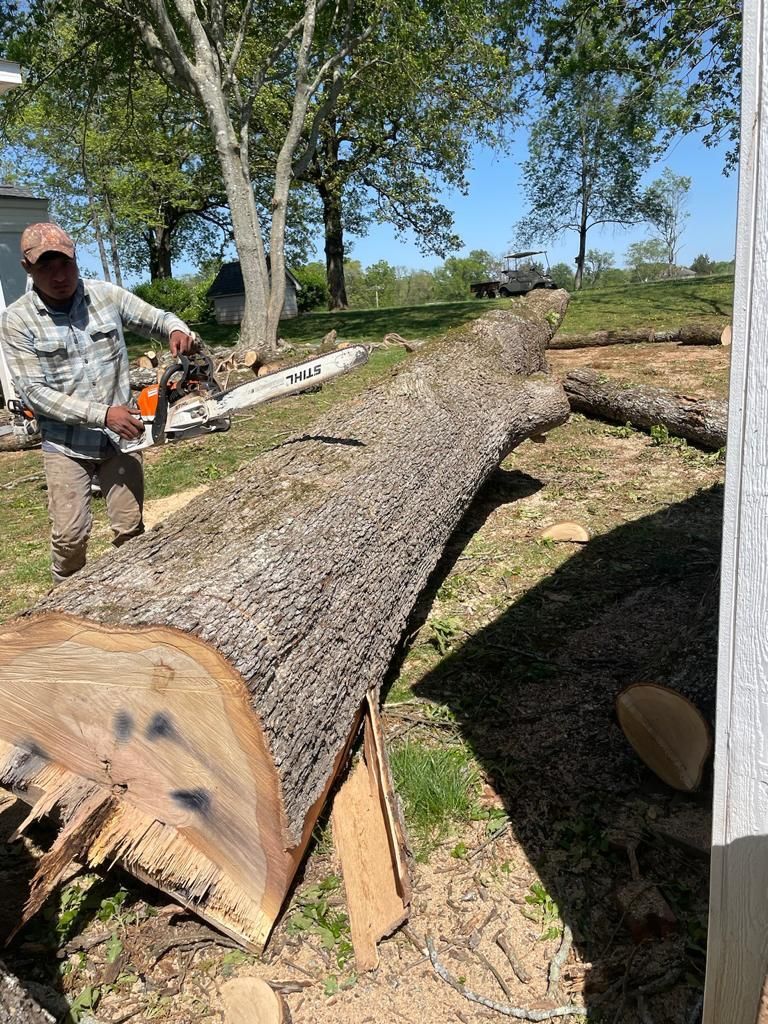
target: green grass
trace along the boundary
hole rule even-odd
[[[626,285],[618,287],[587,289],[572,296],[562,329],[563,334],[647,325],[659,330],[679,328],[682,324],[692,321],[710,323],[714,326],[724,326],[732,317],[733,275],[719,275],[686,280],[654,282]]]
[[[623,327],[652,325],[658,329],[677,328],[688,321],[707,322],[722,326],[731,319],[732,307],[733,275],[720,275],[687,280],[640,283],[616,287],[587,289],[572,296],[562,330],[566,333]],[[513,300],[485,300],[469,299],[465,301],[439,302],[415,306],[392,307],[334,312],[314,312],[281,321],[278,332],[287,341],[297,345],[319,343],[330,330],[336,330],[339,340],[374,343],[381,342],[386,333],[396,333],[408,339],[427,339],[441,335],[451,328],[476,318],[493,308],[508,308]],[[236,344],[239,326],[207,323],[194,326],[209,347],[215,347]],[[129,352],[134,359],[149,346],[145,340],[128,335]]]
[[[479,783],[476,767],[464,749],[458,747],[434,748],[407,741],[391,751],[391,765],[395,787],[404,803],[406,822],[410,832],[417,840],[416,859],[425,860],[441,841],[448,835],[453,824],[467,821],[471,816]]]

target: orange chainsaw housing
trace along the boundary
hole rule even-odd
[[[137,405],[142,418],[147,419],[155,416],[157,409],[159,397],[159,384],[153,384],[142,389],[137,398]]]

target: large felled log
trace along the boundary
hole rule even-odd
[[[320,809],[356,731],[366,695],[381,684],[412,607],[477,490],[506,454],[521,441],[565,421],[569,407],[560,384],[544,372],[549,313],[565,310],[565,292],[539,293],[513,311],[496,311],[424,347],[386,380],[256,460],[184,508],[177,516],[93,564],[4,628],[0,637],[0,783],[36,802],[35,815],[56,811],[64,825],[33,897],[34,906],[65,859],[98,864],[118,860],[251,947],[263,944],[277,916]]]
[[[647,429],[659,425],[666,427],[670,434],[685,438],[705,448],[717,450],[725,446],[727,429],[727,402],[722,400],[700,399],[678,394],[668,390],[642,385],[632,386],[610,379],[590,368],[581,368],[568,373],[564,379],[564,387],[572,409],[594,417]]]
[[[600,347],[612,345],[660,342],[676,343],[687,345],[720,345],[723,329],[704,323],[690,323],[674,330],[658,331],[651,327],[625,328],[584,333],[558,334],[551,341],[549,347],[553,349],[574,349],[590,347]]]

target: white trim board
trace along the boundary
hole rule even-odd
[[[740,174],[729,421],[724,512],[722,581],[720,615],[710,914],[704,1024],[754,1024],[768,962],[768,133],[765,67],[768,56],[768,28],[761,0],[745,0]]]

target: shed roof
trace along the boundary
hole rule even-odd
[[[208,297],[213,298],[228,295],[237,295],[245,293],[240,261],[233,261],[222,266],[213,283],[206,293]],[[301,287],[298,281],[290,271],[286,269],[286,277],[293,285],[296,291],[300,291]],[[269,256],[266,261],[269,267]]]
[[[47,201],[42,197],[36,196],[28,190],[14,185],[0,183],[0,199],[4,198],[27,199],[37,201]]]

